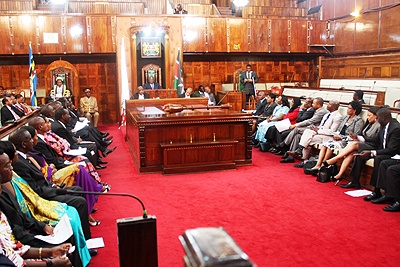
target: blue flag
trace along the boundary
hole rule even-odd
[[[31,43],[29,46],[29,77],[30,81],[31,101],[31,106],[37,106],[37,98],[36,94],[37,84],[38,83],[36,73],[35,67],[35,63],[33,57],[31,46]]]

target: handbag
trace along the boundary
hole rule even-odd
[[[338,173],[338,168],[336,164],[334,164],[327,167],[324,165],[319,169],[316,180],[323,183],[330,182],[333,177]]]

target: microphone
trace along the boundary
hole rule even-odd
[[[131,197],[135,199],[140,202],[141,205],[143,210],[143,218],[147,218],[147,213],[143,203],[139,198],[133,195],[122,193],[108,193],[96,192],[80,191],[72,190],[60,189],[56,189],[55,192],[57,195],[76,194],[82,194],[101,195],[107,195],[122,196],[126,196]]]

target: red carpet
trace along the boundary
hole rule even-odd
[[[100,126],[102,131],[109,131],[114,137],[114,144],[118,146],[117,150],[107,157],[108,167],[100,172],[104,181],[112,185],[111,192],[122,192],[136,195],[145,203],[148,214],[157,216],[158,254],[160,267],[183,266],[182,256],[185,254],[178,238],[186,229],[223,226],[257,266],[399,266],[400,252],[400,213],[388,213],[382,211],[382,205],[375,205],[364,201],[360,198],[353,198],[343,194],[345,190],[331,183],[323,184],[316,182],[314,177],[303,174],[302,170],[293,167],[289,164],[279,164],[280,157],[253,149],[253,166],[239,168],[235,171],[231,171],[184,175],[164,176],[160,174],[139,175],[124,140],[124,134],[114,125]],[[99,210],[93,215],[103,224],[92,228],[93,237],[104,237],[105,245],[91,261],[90,266],[119,266],[116,220],[121,218],[142,216],[140,204],[129,198],[103,196],[95,206]]]

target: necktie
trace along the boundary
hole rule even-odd
[[[386,148],[387,134],[389,125],[388,123],[385,127],[383,138],[383,147],[384,149]]]
[[[328,120],[331,114],[332,113],[329,113],[322,125],[323,127]]]

